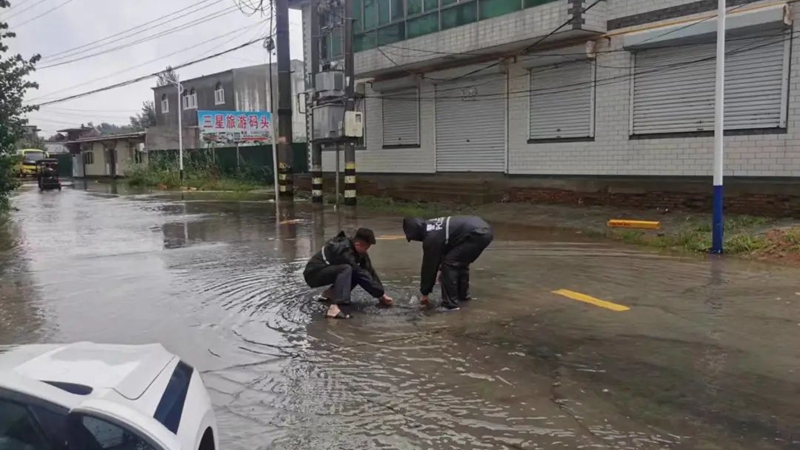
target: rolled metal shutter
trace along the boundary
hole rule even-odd
[[[632,134],[639,135],[645,134],[714,131],[714,119],[716,55],[715,43],[672,47],[640,51],[635,57],[635,65],[632,108]],[[785,126],[783,107],[785,77],[788,75],[784,64],[788,47],[784,38],[779,35],[764,37],[762,32],[761,37],[735,36],[728,45],[726,63],[725,130],[742,129],[778,128]]]
[[[417,88],[382,93],[383,129],[383,146],[419,145],[420,141],[419,134],[419,96]]]
[[[506,128],[507,82],[505,73],[475,79],[445,83],[436,86],[435,122],[436,130],[436,154],[437,172],[504,172],[506,165]]]
[[[585,138],[594,136],[594,61],[586,60],[555,67],[535,68],[530,73],[530,125],[529,136],[531,140],[542,139]]]

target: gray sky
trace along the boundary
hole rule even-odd
[[[19,53],[27,57],[38,52],[43,57],[33,78],[40,84],[39,90],[28,92],[27,103],[38,103],[88,91],[121,82],[222,51],[267,34],[270,18],[257,14],[249,17],[236,8],[233,0],[11,0],[13,9],[0,9],[0,20],[7,21],[17,37],[9,41],[11,53]],[[89,122],[127,124],[129,116],[140,111],[142,102],[153,99],[151,88],[156,80],[151,79],[128,86],[45,107],[30,115],[31,123],[39,126],[45,138],[56,130]],[[260,44],[180,70],[182,80],[233,68],[265,63],[268,59],[267,53]],[[299,11],[290,11],[291,55],[293,59],[302,59],[302,18]],[[196,25],[135,45],[130,44],[190,23]],[[75,50],[72,54],[65,52],[111,36],[137,26],[136,32],[128,32],[96,44]],[[120,46],[124,48],[89,58],[85,57]],[[162,19],[166,15],[185,8],[184,12]],[[44,65],[70,62],[47,69]],[[158,19],[162,21],[147,25],[143,24]],[[35,17],[57,7],[40,18]]]

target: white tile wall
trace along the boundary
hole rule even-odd
[[[622,36],[599,40],[597,50],[601,52],[598,58],[597,79],[601,80],[596,91],[596,119],[595,140],[591,142],[528,144],[529,108],[527,71],[519,65],[511,65],[509,71],[509,166],[511,174],[708,176],[712,173],[713,137],[691,137],[633,140],[629,138],[630,116],[630,54],[622,50]],[[800,44],[794,43],[792,50],[792,60],[788,130],[786,134],[734,136],[726,137],[726,175],[792,177],[800,176]],[[421,91],[421,149],[382,149],[380,94],[368,90],[366,118],[367,124],[367,150],[357,151],[357,171],[371,173],[435,173],[435,123],[434,91],[432,85],[424,85]],[[612,17],[634,14],[689,3],[695,0],[607,0]],[[464,49],[452,33],[445,39],[443,33],[408,41],[407,47],[430,48]],[[370,51],[371,56],[361,58],[361,65],[369,63],[371,68],[384,65]],[[326,153],[323,158],[325,171],[334,170],[334,153]],[[468,26],[449,31],[463,33],[464,42],[470,42]],[[555,17],[563,13],[554,11],[548,22],[564,21]],[[517,21],[509,15],[494,20]],[[795,20],[800,19],[800,8],[795,8]],[[796,24],[793,31],[800,32],[800,24]],[[427,39],[426,43],[414,42],[420,39]]]

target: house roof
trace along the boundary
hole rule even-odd
[[[94,128],[82,126],[84,127],[69,128],[58,130],[56,131],[59,133],[77,132],[91,130]]]
[[[66,144],[96,142],[117,140],[121,140],[141,138],[144,139],[146,132],[138,132],[134,133],[130,133],[114,135],[95,136],[82,138],[70,141],[64,142]]]

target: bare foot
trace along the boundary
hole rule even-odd
[[[348,314],[343,312],[338,306],[339,305],[331,304],[326,314],[325,318],[340,319],[348,319],[352,317]]]

